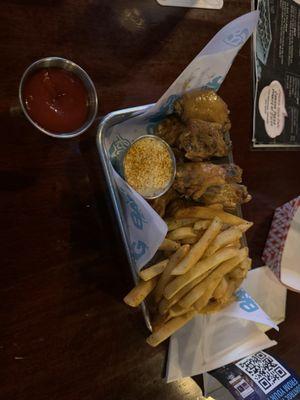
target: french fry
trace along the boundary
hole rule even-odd
[[[221,306],[222,309],[232,303],[235,299],[234,293],[236,289],[240,286],[243,280],[244,279],[241,279],[237,280],[229,280],[227,288],[227,290],[220,299],[216,300]],[[212,294],[214,288],[218,287],[212,283],[205,294],[194,304],[194,306],[199,313],[204,313],[209,311],[212,312],[212,310],[208,308],[211,292]],[[219,282],[218,286],[220,284],[220,280]]]
[[[253,226],[253,222],[250,222],[246,221],[246,222],[236,226],[244,233],[250,228]]]
[[[213,254],[218,250],[223,247],[232,243],[238,240],[242,237],[242,231],[236,227],[235,226],[223,231],[217,235],[217,236],[214,240],[206,250],[203,257],[207,257]]]
[[[207,306],[216,288],[219,284],[221,280],[221,278],[217,279],[219,280],[214,280],[211,282],[210,283],[203,295],[194,303],[194,308],[199,312],[197,313],[201,313],[203,308]]]
[[[168,299],[172,298],[175,294],[179,292],[183,287],[191,282],[208,271],[214,268],[225,261],[238,255],[241,250],[236,249],[232,248],[223,248],[211,256],[205,259],[201,260],[195,265],[186,273],[182,275],[178,276],[166,286],[164,292],[164,296]]]
[[[152,328],[152,332],[156,332],[157,331],[166,323],[167,319],[167,315],[159,315],[159,314],[154,316],[151,322]]]
[[[215,290],[225,275],[237,266],[243,259],[247,257],[247,250],[246,248],[236,251],[236,256],[227,260],[220,265],[211,273],[203,280],[191,290],[179,301],[179,305],[187,309],[191,307],[197,300],[205,295],[212,290],[211,287],[213,287],[213,291],[207,301],[213,296]],[[203,307],[207,304],[205,304],[207,297],[206,295],[203,300],[205,299]],[[200,307],[198,303],[197,309]]]
[[[189,310],[186,309],[177,304],[176,304],[168,310],[168,315],[167,320],[171,319],[172,318],[177,317],[181,315],[186,314]]]
[[[177,317],[170,320],[165,324],[158,330],[157,331],[152,333],[146,340],[148,344],[154,347],[156,346],[172,335],[172,334],[183,326],[189,321],[196,315],[196,311],[192,310],[183,315]]]
[[[123,301],[127,304],[132,307],[136,307],[140,305],[145,298],[149,295],[156,285],[158,278],[156,277],[152,279],[147,281],[142,280],[124,297]]]
[[[193,225],[197,219],[195,218],[191,218],[179,219],[172,217],[165,220],[165,221],[168,227],[168,231],[172,231],[178,228],[182,228],[181,227]]]
[[[200,220],[196,222],[195,222],[193,227],[195,231],[203,230],[207,229],[210,225],[211,224],[211,220]]]
[[[159,250],[169,251],[173,251],[173,252],[179,249],[180,245],[180,244],[172,240],[165,238],[164,240],[159,247]]]
[[[171,307],[171,306],[176,303],[171,304],[171,301],[163,297],[159,303],[158,308],[159,314],[162,315],[166,314],[167,312]]]
[[[246,269],[248,272],[251,268],[252,262],[252,260],[248,257],[242,261],[240,265],[240,266],[242,269]]]
[[[232,225],[224,223],[223,223],[221,231],[223,231],[231,227]],[[238,226],[237,224],[236,226]]]
[[[247,271],[243,269],[238,266],[232,271],[228,274],[228,278],[235,280],[244,279],[247,274]]]
[[[250,258],[246,258],[246,259],[242,261],[239,265],[228,274],[228,278],[236,280],[243,279],[246,277],[248,271],[251,267],[251,262],[252,262]]]
[[[194,303],[206,293],[208,292],[209,286],[209,285],[205,284],[207,283],[203,284],[203,281],[197,285],[180,300],[179,303],[180,306],[186,309],[191,307]],[[216,282],[216,285],[218,285],[218,282]],[[208,298],[209,301],[209,299],[212,295]]]
[[[231,246],[232,247],[236,247],[234,248],[240,249],[242,246],[240,241],[238,240],[234,242],[229,244],[230,245],[225,246],[227,247]]]
[[[244,278],[241,279],[235,280],[234,281],[234,292],[238,289],[243,282],[244,280]]]
[[[169,281],[173,270],[178,264],[186,255],[190,249],[190,245],[184,245],[179,248],[170,258],[168,263],[165,268],[163,272],[160,276],[156,288],[155,286],[154,294],[154,298],[157,303],[161,300],[163,293],[163,291],[166,285]]]
[[[213,204],[212,204],[207,207],[215,209],[219,210],[223,210],[223,204],[217,203]]]
[[[169,261],[169,259],[165,259],[165,260],[159,262],[147,268],[142,270],[139,272],[139,276],[142,280],[147,281],[162,273]]]
[[[221,309],[225,306],[215,301],[213,302],[209,302],[203,309],[202,307],[201,313],[203,314],[207,314],[214,313],[221,310]]]
[[[166,298],[162,298],[162,299],[159,305],[159,311],[162,315],[166,313],[174,304],[178,303],[178,301],[194,288],[194,287],[206,278],[210,273],[210,271],[208,271],[208,272],[193,280],[193,281],[186,285],[170,299],[168,301]]]
[[[199,239],[198,234],[197,236],[192,238],[188,238],[180,240],[180,242],[182,245],[185,244],[196,244],[194,243],[198,242]]]
[[[216,288],[213,294],[213,298],[215,299],[219,299],[219,298],[223,297],[228,287],[228,282],[225,276],[224,276],[219,284]]]
[[[228,287],[226,292],[224,296],[221,298],[217,300],[220,304],[227,304],[230,298],[231,298],[239,284],[243,281],[241,280],[236,281],[234,280],[229,280],[228,283]]]
[[[175,214],[176,218],[188,218],[193,217],[201,219],[212,219],[216,217],[220,218],[222,222],[232,225],[236,225],[248,223],[248,221],[229,213],[225,212],[221,210],[217,210],[212,208],[199,206],[194,206],[183,209],[178,210]]]
[[[224,262],[215,269],[208,277],[212,276],[211,275],[215,278],[221,277],[226,275],[232,271],[235,267],[241,263],[247,258],[248,254],[248,249],[249,248],[245,247],[243,248],[235,251],[237,252],[236,256]],[[221,253],[222,249],[218,252]]]
[[[197,238],[197,234],[194,231],[192,227],[180,227],[168,233],[167,238],[168,239],[176,241],[179,240],[190,238]]]
[[[207,314],[216,312],[221,310],[229,305],[235,301],[235,296],[231,296],[231,298],[227,299],[225,303],[222,304],[216,301],[209,303],[201,310],[201,314]]]
[[[220,219],[215,217],[207,230],[199,240],[192,248],[188,254],[177,266],[172,272],[172,275],[181,275],[185,273],[191,269],[199,260],[202,256],[209,245],[211,243],[221,230],[222,224]]]

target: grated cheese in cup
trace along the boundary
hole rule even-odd
[[[128,184],[145,198],[152,198],[157,197],[164,193],[171,185],[173,181],[175,173],[175,168],[174,155],[166,142],[157,137],[148,135],[140,137],[134,142],[132,144],[126,153],[123,164],[124,168],[124,177]]]

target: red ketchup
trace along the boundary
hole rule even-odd
[[[82,81],[73,73],[57,67],[43,68],[38,70],[28,77],[25,82],[22,94],[26,109],[31,119],[43,128],[49,131],[57,133],[70,132],[79,129],[86,121],[88,114],[88,93]]]

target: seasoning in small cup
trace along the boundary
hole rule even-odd
[[[146,199],[153,199],[158,197],[165,193],[171,186],[174,180],[176,171],[176,164],[174,155],[170,147],[165,141],[158,137],[153,135],[146,135],[140,137],[134,141],[126,152],[123,162],[123,167],[124,177],[129,185]]]

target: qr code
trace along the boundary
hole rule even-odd
[[[258,386],[262,391],[266,394],[276,388],[279,384],[287,379],[291,374],[279,363],[275,359],[265,352],[262,351],[255,354],[245,358],[237,363],[236,362],[236,366],[249,376]]]

